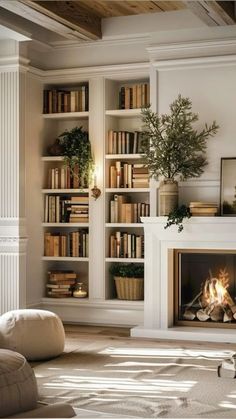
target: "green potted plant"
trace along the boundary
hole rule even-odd
[[[118,299],[127,300],[144,300],[144,265],[130,263],[128,264],[118,263],[116,264],[112,264],[110,268],[110,273],[113,275]]]
[[[210,125],[205,124],[205,127],[200,131],[194,129],[193,125],[198,119],[198,114],[191,112],[192,104],[190,98],[185,98],[180,95],[170,106],[170,114],[165,114],[159,115],[153,112],[148,108],[142,109],[142,118],[144,125],[141,133],[142,143],[142,152],[144,156],[144,162],[149,171],[150,176],[160,181],[158,205],[158,216],[167,215],[178,207],[178,180],[184,180],[191,178],[199,177],[203,172],[204,168],[207,164],[205,152],[207,147],[206,141],[209,136],[213,136],[219,128],[215,121]]]
[[[78,187],[87,187],[90,182],[92,173],[94,168],[92,155],[91,148],[91,144],[89,139],[88,132],[81,127],[75,127],[69,131],[67,130],[60,134],[58,138],[61,149],[61,155],[64,156],[64,161],[66,165],[70,168],[71,175],[78,178]]]

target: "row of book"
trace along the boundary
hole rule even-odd
[[[55,89],[48,89],[44,90],[43,99],[43,114],[52,113],[77,112],[88,111],[88,85],[82,85],[75,89],[77,90]]]
[[[51,257],[88,257],[89,253],[89,238],[88,231],[84,230],[79,230],[77,231],[73,231],[69,233],[62,234],[47,232],[44,233],[44,255]]]
[[[217,203],[209,202],[202,202],[196,201],[198,202],[190,202],[189,209],[190,207],[190,212],[192,216],[216,216],[216,215],[218,211],[218,205]]]
[[[64,167],[60,167],[50,168],[48,171],[48,188],[51,189],[72,189],[87,188],[88,186],[88,181],[87,177],[83,177],[79,176],[79,173],[78,166],[74,166],[73,173],[71,170],[68,166],[62,166]]]
[[[72,296],[74,288],[78,279],[78,278],[77,274],[73,271],[49,271],[48,274],[48,278],[46,286],[46,293],[48,297],[55,298],[67,298]]]
[[[55,223],[80,223],[89,222],[89,196],[80,196],[64,197],[60,195],[45,195],[44,210],[44,222]]]
[[[142,164],[136,163],[130,164],[125,162],[117,161],[110,166],[109,187],[112,188],[149,188],[149,172],[147,167]]]
[[[133,109],[145,107],[150,104],[150,88],[149,83],[140,83],[138,84],[134,84],[127,86],[128,85],[120,87],[119,96],[119,108],[122,109]]]
[[[140,217],[145,216],[150,216],[150,204],[142,202],[134,203],[130,203],[131,200],[129,196],[115,194],[113,198],[110,202],[110,223],[141,223]]]
[[[144,236],[140,235],[132,234],[125,232],[116,231],[116,232],[110,235],[110,257],[115,258],[144,258]]]
[[[140,154],[142,151],[142,144],[141,133],[138,131],[131,132],[125,131],[119,131],[109,130],[108,133],[108,154]]]

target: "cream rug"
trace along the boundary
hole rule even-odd
[[[70,403],[73,407],[94,413],[94,417],[105,417],[154,418],[236,418],[236,380],[228,378],[218,378],[216,370],[222,359],[229,357],[232,353],[231,347],[220,347],[212,344],[182,343],[180,348],[176,342],[149,341],[126,338],[116,338],[112,339],[104,338],[94,335],[94,342],[83,337],[78,346],[78,340],[71,340],[66,352],[62,356],[44,363],[36,365],[34,369],[38,382],[41,400],[51,403],[64,401]],[[81,417],[88,417],[82,413],[77,414]]]

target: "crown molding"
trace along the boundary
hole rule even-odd
[[[145,43],[143,44],[150,42],[151,37],[150,34],[144,34],[140,35],[138,34],[134,36],[123,36],[112,37],[94,41],[82,41],[76,40],[72,41],[70,40],[56,41],[49,43],[53,48],[57,50],[79,49],[86,47],[86,48],[95,47],[121,46],[126,45],[131,45]]]
[[[38,77],[46,83],[51,83],[75,81],[82,81],[90,79],[96,77],[109,76],[109,78],[118,77],[116,78],[125,79],[132,76],[143,77],[147,76],[150,67],[150,63],[148,62],[146,63],[124,64],[104,66],[96,66],[77,68],[62,69],[52,70],[43,70],[30,66],[29,69],[29,73],[37,77]]]
[[[200,68],[223,67],[231,66],[236,64],[236,54],[234,55],[227,55],[229,56],[224,55],[216,57],[207,57],[195,58],[173,59],[153,62],[151,65],[159,71],[194,69]]]
[[[0,57],[0,72],[7,72],[14,71],[18,70],[22,72],[27,72],[29,68],[29,64],[30,60],[26,58],[22,57],[20,57],[16,55],[17,56],[4,57]]]
[[[232,38],[223,40],[221,39],[214,40],[196,41],[176,43],[167,44],[151,45],[146,49],[149,54],[150,60],[153,64],[157,61],[178,59],[191,58],[200,58],[204,59],[204,57],[217,57],[227,55],[232,55],[236,54],[236,39]]]

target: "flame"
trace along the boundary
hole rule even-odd
[[[223,304],[224,302],[225,296],[227,292],[227,287],[229,286],[224,286],[220,280],[216,278],[212,278],[211,282],[209,283],[208,292],[208,303],[211,304]]]

